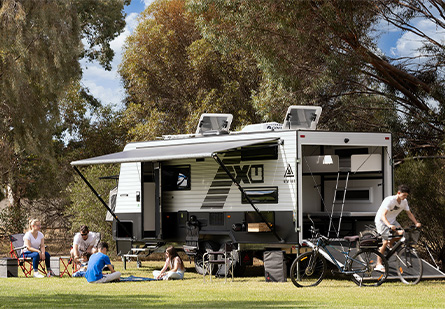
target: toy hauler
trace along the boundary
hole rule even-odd
[[[113,236],[117,243],[118,253],[125,254],[133,250],[154,250],[168,244],[183,248],[187,254],[195,256],[197,270],[200,271],[199,260],[206,248],[217,249],[225,243],[229,242],[235,245],[239,265],[251,262],[253,256],[270,249],[283,250],[292,254],[292,247],[297,246],[309,237],[306,219],[307,214],[317,221],[322,233],[331,237],[341,237],[358,233],[367,224],[371,223],[384,197],[393,193],[391,133],[331,132],[315,130],[322,110],[319,106],[290,106],[283,124],[271,123],[250,125],[238,132],[229,131],[232,118],[231,114],[202,114],[196,134],[163,136],[160,140],[130,143],[121,152],[70,163],[81,174],[77,167],[84,165],[117,163],[121,165],[117,190],[114,194],[115,204],[109,211],[114,216]]]

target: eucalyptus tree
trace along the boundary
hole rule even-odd
[[[283,94],[289,99],[293,97],[301,103],[314,103],[324,105],[329,114],[323,121],[335,118],[346,124],[363,125],[358,119],[372,120],[377,110],[381,115],[368,128],[393,131],[401,142],[400,155],[404,157],[409,151],[433,153],[443,150],[445,113],[444,78],[444,43],[415,25],[420,20],[435,26],[439,34],[444,28],[443,20],[445,7],[443,0],[405,0],[358,1],[348,0],[260,0],[256,1],[192,0],[189,6],[198,16],[198,22],[204,38],[208,40],[221,52],[227,52],[234,48],[241,48],[252,53],[259,63],[262,70],[270,77],[262,89],[268,90],[257,94],[257,101],[265,114],[273,114],[277,109],[275,105],[269,107],[263,95],[268,98],[273,91]],[[402,33],[409,33],[422,43],[413,57],[391,58],[381,52],[378,47],[378,39],[384,29],[382,25],[388,23]],[[325,125],[336,125],[332,122]]]
[[[7,192],[13,206],[11,212],[16,213],[14,220],[18,223],[20,216],[20,199],[30,193],[30,187],[37,183],[43,184],[38,178],[44,178],[46,187],[51,187],[53,176],[57,171],[53,148],[56,129],[60,121],[60,102],[74,82],[78,83],[82,75],[79,61],[83,58],[99,61],[106,69],[110,69],[110,63],[113,56],[110,43],[123,29],[125,24],[123,10],[124,4],[129,4],[130,0],[68,0],[64,1],[48,0],[0,0],[0,158],[0,173],[3,186],[8,187]],[[37,166],[44,170],[39,172]],[[55,189],[53,194],[59,193]]]
[[[207,40],[203,39],[195,23],[195,16],[186,10],[186,1],[180,0],[156,1],[142,13],[137,29],[127,40],[120,71],[128,95],[124,123],[129,128],[130,140],[152,139],[163,134],[192,133],[196,127],[201,112],[221,112],[234,114],[235,126],[259,119],[253,111],[250,98],[253,90],[258,88],[260,75],[256,62],[249,54],[240,50],[234,50],[230,53],[224,54],[218,53]]]

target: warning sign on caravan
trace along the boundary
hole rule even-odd
[[[294,183],[295,181],[295,177],[294,173],[290,164],[288,164],[284,175],[284,183]]]

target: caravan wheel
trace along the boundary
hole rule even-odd
[[[195,269],[198,274],[202,275],[204,274],[203,261],[203,255],[206,251],[208,249],[214,251],[219,249],[219,245],[216,243],[212,241],[206,241],[199,243],[199,250],[195,256],[194,259]],[[212,272],[215,274],[217,270],[217,267],[214,267]]]

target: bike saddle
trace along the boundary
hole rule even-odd
[[[345,236],[344,239],[349,242],[353,242],[358,240],[359,238],[359,236],[357,235],[355,236]]]

